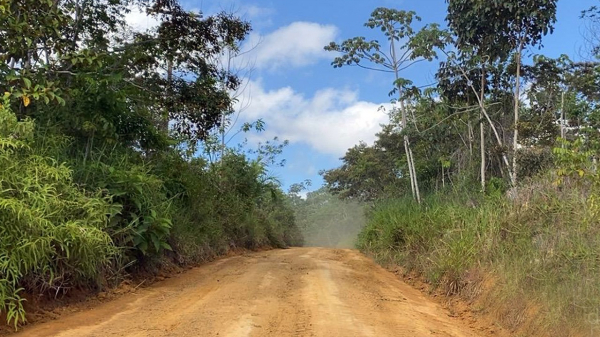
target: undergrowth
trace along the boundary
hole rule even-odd
[[[118,284],[128,273],[156,271],[165,262],[187,265],[208,260],[236,248],[285,247],[302,244],[302,237],[296,225],[293,211],[279,185],[269,177],[263,164],[235,151],[228,151],[219,162],[210,163],[200,158],[188,159],[175,148],[149,154],[141,153],[134,148],[99,140],[82,143],[50,127],[42,128],[29,119],[18,120],[6,98],[0,109],[0,317],[5,316],[8,322],[16,327],[25,322],[24,295],[63,296],[74,288],[92,292]]]
[[[457,192],[429,196],[420,207],[409,200],[390,200],[379,203],[370,215],[368,224],[360,235],[358,247],[383,262],[400,264],[408,272],[416,272],[424,276],[433,286],[449,295],[458,295],[469,301],[476,299],[486,304],[481,306],[504,327],[527,336],[571,336],[597,329],[597,312],[600,301],[600,250],[600,230],[598,226],[600,213],[600,195],[590,182],[582,183],[579,176],[585,176],[577,169],[569,173],[561,172],[530,180],[512,193],[512,199],[503,197],[482,197],[478,200],[466,199],[465,194]],[[562,175],[562,181],[559,185],[556,178]]]
[[[41,291],[63,292],[73,287],[93,281],[108,264],[117,252],[110,236],[105,230],[111,217],[119,211],[119,205],[113,204],[111,198],[102,194],[99,190],[84,191],[73,182],[72,171],[66,166],[44,156],[38,155],[33,147],[33,122],[28,120],[19,122],[4,104],[0,109],[0,238],[0,312],[6,312],[8,321],[17,324],[25,319],[21,293],[24,287]]]

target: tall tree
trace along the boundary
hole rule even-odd
[[[450,27],[457,36],[457,47],[462,48],[474,48],[478,54],[487,56],[492,60],[505,60],[514,55],[515,71],[514,104],[514,122],[512,166],[510,172],[511,184],[517,184],[517,167],[518,133],[522,54],[524,48],[530,45],[539,45],[543,36],[553,30],[553,25],[556,20],[556,0],[447,0],[449,5],[447,19]]]
[[[376,8],[369,19],[364,25],[366,28],[381,30],[390,46],[382,46],[380,42],[376,40],[369,41],[363,37],[356,37],[348,39],[339,44],[332,42],[324,48],[328,50],[343,54],[335,58],[332,64],[335,68],[352,65],[367,69],[391,73],[394,77],[394,88],[390,95],[398,94],[396,101],[400,104],[402,132],[406,132],[407,125],[407,107],[405,101],[406,88],[413,83],[409,80],[401,77],[401,72],[417,62],[433,59],[436,55],[434,51],[426,45],[420,35],[411,26],[414,21],[422,20],[414,11],[407,11],[384,8]],[[405,133],[403,139],[413,197],[420,203],[420,194],[419,185],[415,168],[415,162],[408,135]]]
[[[366,201],[372,201],[392,195],[396,195],[395,191],[391,191],[399,186],[397,163],[398,159],[396,154],[398,149],[390,150],[377,145],[369,146],[362,142],[348,150],[342,159],[343,165],[338,168],[321,172],[321,174],[326,182],[329,191],[343,199]],[[391,135],[388,133],[382,133],[391,137],[395,147],[399,144],[397,134]]]
[[[250,24],[225,12],[209,16],[185,10],[177,1],[94,0],[90,1],[72,0],[62,1],[0,0],[0,90],[12,92],[11,98],[20,116],[33,116],[59,122],[68,134],[82,138],[82,144],[105,133],[106,139],[123,141],[144,149],[148,139],[158,136],[166,139],[168,130],[178,138],[194,142],[205,139],[212,128],[219,127],[221,112],[230,106],[231,98],[227,90],[236,88],[239,84],[238,77],[216,67],[213,62],[226,48],[234,48],[243,40],[250,29]],[[130,5],[140,5],[144,11],[158,21],[158,26],[143,32],[129,32],[124,16]],[[49,111],[41,107],[36,101],[67,103],[65,108]]]

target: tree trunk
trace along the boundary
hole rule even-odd
[[[409,153],[410,164],[410,168],[412,171],[412,177],[414,182],[415,188],[415,195],[416,199],[419,204],[421,203],[420,192],[418,185],[417,177],[416,172],[414,161],[414,158],[410,144],[407,136],[405,136]]]
[[[474,137],[473,128],[471,120],[468,120],[467,125],[468,129],[469,151],[469,165],[471,164],[473,155],[473,145]]]
[[[395,77],[395,83],[397,87],[399,100],[402,116],[402,131],[405,132],[407,125],[406,107],[402,96],[402,86],[398,83],[399,77],[398,61],[397,59],[394,40],[392,37],[391,42],[391,52],[392,56],[393,66]],[[414,166],[414,162],[411,149],[410,148],[410,144],[407,136],[405,134],[404,139],[405,151],[408,165],[409,167],[409,177],[411,181],[411,187],[413,195],[413,199],[414,197],[420,205],[420,201],[421,203],[417,178],[416,177],[416,171]]]
[[[486,167],[485,144],[485,136],[483,120],[483,111],[480,110],[480,150],[481,162],[480,167],[481,185],[481,189],[482,193],[485,193],[486,175]],[[480,101],[483,102],[485,98],[485,89],[484,91],[486,80],[485,75],[485,63],[482,67],[481,87],[480,96]]]
[[[167,94],[168,96],[166,102],[173,102],[173,90],[172,86],[173,74],[173,62],[169,59],[167,66]],[[163,132],[168,135],[169,109],[172,108],[171,104],[167,103],[167,106],[159,122],[159,129]]]
[[[222,160],[224,156],[226,147],[225,136],[227,127],[226,124],[227,121],[226,117],[227,111],[223,111],[221,115],[221,131],[220,129],[221,134],[220,155]],[[229,74],[231,70],[231,63],[232,59],[231,50],[229,47],[227,50],[227,73]],[[225,90],[226,86],[224,82],[222,84],[222,89]]]
[[[564,141],[565,137],[565,122],[564,103],[564,90],[561,95],[561,137]]]
[[[477,98],[478,103],[482,112],[489,124],[497,143],[501,147],[503,147],[503,143],[497,130],[485,108],[484,101],[480,98],[479,94],[471,83],[470,87]],[[511,166],[506,153],[502,153],[502,159],[507,168],[509,173],[509,177],[512,177]],[[459,66],[459,69],[464,77],[467,81],[471,81],[463,68]]]
[[[444,163],[441,164],[442,176],[442,186],[444,190],[445,188],[445,176]]]
[[[519,45],[516,57],[517,57],[516,82],[515,92],[514,97],[514,125],[513,148],[512,168],[511,183],[514,187],[517,182],[517,161],[518,139],[518,133],[520,93],[520,81],[521,61],[521,57],[523,46],[522,39],[519,43]]]
[[[409,176],[411,187],[412,194],[413,198],[416,198],[416,195],[414,181],[413,179],[411,166],[410,159],[409,148],[407,140],[405,135],[403,142],[405,149],[405,154],[407,159],[407,163],[409,171]]]

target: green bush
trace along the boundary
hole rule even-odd
[[[163,157],[154,168],[154,172],[164,180],[167,195],[172,201],[173,228],[170,241],[178,261],[182,263],[203,261],[233,248],[284,247],[302,244],[302,237],[295,222],[294,214],[279,186],[269,178],[263,165],[236,153],[229,153],[218,163],[209,163],[201,159],[184,160],[181,156],[174,154]]]
[[[18,121],[5,101],[0,111],[0,251],[0,313],[6,313],[9,321],[16,325],[25,320],[22,294],[63,293],[74,287],[92,286],[96,289],[123,278],[125,272],[135,272],[141,269],[154,271],[165,261],[174,261],[183,265],[205,261],[235,248],[284,247],[302,244],[302,237],[295,222],[293,211],[277,182],[269,177],[263,164],[232,151],[219,162],[211,164],[200,158],[188,160],[176,149],[144,153],[130,147],[89,140],[84,142],[68,138],[50,124],[36,130],[32,120]]]
[[[151,166],[142,162],[138,163],[132,160],[133,156],[126,153],[121,154],[114,152],[106,155],[102,152],[92,154],[88,164],[76,163],[79,179],[88,189],[101,189],[113,196],[113,202],[121,205],[122,209],[119,214],[112,219],[108,231],[119,247],[134,247],[133,255],[139,259],[147,255],[159,255],[163,249],[171,250],[171,246],[167,243],[172,225],[171,216],[171,203],[166,194],[164,183],[161,178],[153,174]]]
[[[24,285],[30,290],[59,292],[95,280],[101,270],[108,265],[117,252],[108,233],[104,231],[108,225],[108,219],[119,211],[119,207],[111,203],[111,199],[98,192],[83,191],[73,183],[72,172],[68,167],[44,156],[38,155],[33,147],[33,122],[28,120],[19,122],[6,103],[0,107],[0,238],[0,312],[5,312],[9,321],[16,325],[25,319],[21,295]]]

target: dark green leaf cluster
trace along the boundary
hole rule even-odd
[[[553,31],[553,25],[556,21],[556,0],[448,0],[448,14],[446,18],[451,29],[456,35],[457,46],[461,47],[474,48],[479,56],[488,55],[492,60],[509,58],[511,52],[521,44],[525,46],[539,44],[543,36]]]

